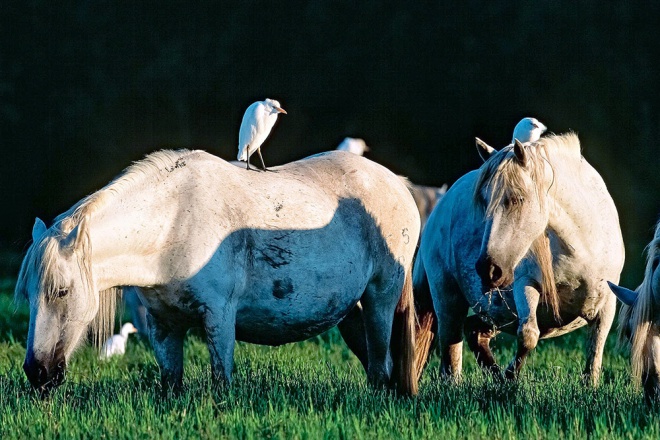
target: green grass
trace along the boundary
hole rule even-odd
[[[47,400],[39,400],[30,389],[22,371],[28,315],[24,305],[15,311],[10,294],[11,283],[0,284],[0,438],[146,438],[301,438],[482,438],[487,439],[522,438],[660,438],[660,413],[643,405],[641,392],[632,387],[626,355],[615,350],[612,337],[607,347],[602,385],[596,390],[583,386],[579,378],[585,359],[584,348],[585,333],[581,331],[541,343],[530,359],[520,380],[515,383],[499,383],[479,373],[472,355],[465,353],[463,381],[457,385],[442,380],[438,374],[438,358],[434,359],[424,375],[418,398],[403,398],[367,387],[364,373],[359,363],[342,342],[336,330],[305,342],[274,348],[238,343],[236,351],[233,384],[227,393],[212,388],[206,347],[198,336],[190,335],[186,343],[184,391],[176,397],[162,397],[158,385],[159,369],[149,349],[135,339],[130,341],[126,357],[104,363],[99,362],[92,347],[83,347],[75,355],[69,369],[67,382]],[[499,336],[495,342],[496,354],[503,364],[513,355],[514,338]]]

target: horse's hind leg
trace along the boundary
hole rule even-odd
[[[588,383],[593,386],[597,386],[599,381],[602,365],[602,360],[605,343],[614,318],[616,306],[615,296],[608,292],[606,301],[598,313],[596,317],[590,324],[590,334],[587,346],[587,363],[584,372],[585,378]]]
[[[404,277],[402,271],[400,283],[390,282],[384,287],[374,282],[370,282],[361,300],[363,321],[366,338],[367,354],[367,375],[369,383],[375,387],[386,387],[390,382],[393,365],[390,350],[390,343],[395,309],[402,291]]]
[[[367,372],[368,370],[368,354],[364,323],[362,313],[362,306],[359,301],[356,305],[338,325],[339,330],[344,340],[349,348],[358,358]]]
[[[465,334],[468,345],[475,357],[479,366],[483,369],[498,376],[501,374],[501,370],[493,355],[489,345],[492,338],[498,333],[493,327],[486,325],[478,316],[474,315],[467,318],[465,322]]]
[[[151,314],[147,314],[147,317],[151,343],[157,361],[161,371],[161,383],[164,390],[169,390],[178,391],[182,388],[183,368],[183,345],[186,329],[178,328],[173,328],[159,323]]]
[[[514,296],[518,317],[519,324],[518,329],[518,344],[516,355],[507,368],[505,375],[508,379],[513,379],[517,377],[528,354],[535,348],[538,343],[540,333],[537,322],[536,311],[538,306],[540,295],[537,289],[526,284],[522,289],[514,287]]]

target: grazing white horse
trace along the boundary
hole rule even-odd
[[[647,259],[644,278],[640,286],[634,291],[616,285],[611,283],[610,286],[615,294],[623,303],[619,316],[619,342],[629,341],[631,345],[631,360],[633,375],[637,383],[642,382],[646,398],[649,403],[657,399],[660,395],[660,312],[660,272],[659,268],[660,260],[660,221],[656,226],[654,237],[647,247]]]
[[[414,270],[413,280],[420,327],[418,334],[418,368],[420,372],[427,357],[435,328],[442,358],[441,367],[444,374],[460,376],[463,331],[482,368],[500,373],[489,346],[490,339],[501,331],[519,335],[517,353],[505,372],[511,379],[517,375],[527,354],[535,348],[539,339],[561,335],[589,323],[591,328],[585,373],[594,385],[598,382],[602,361],[603,347],[613,319],[616,301],[605,280],[618,280],[624,261],[624,248],[616,209],[601,177],[581,155],[577,135],[543,137],[535,143],[523,145],[519,142],[492,153],[482,167],[463,176],[447,192],[431,215],[423,232]],[[467,318],[470,307],[475,314]]]
[[[411,277],[412,261],[419,232],[419,216],[410,193],[397,176],[374,162],[346,152],[328,152],[279,167],[277,173],[249,173],[203,151],[160,151],[129,167],[122,175],[57,218],[49,229],[38,219],[33,230],[33,241],[22,263],[16,289],[16,296],[29,298],[30,321],[24,370],[33,386],[45,392],[62,383],[68,360],[90,323],[97,332],[114,324],[115,288],[130,285],[138,289],[148,311],[150,338],[165,386],[181,387],[183,371],[183,341],[188,328],[201,325],[206,331],[213,376],[222,383],[230,382],[235,340],[274,345],[304,340],[338,324],[343,337],[364,365],[371,385],[397,387],[402,393],[415,394],[417,377],[414,371],[414,318]]]

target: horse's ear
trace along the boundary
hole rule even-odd
[[[527,154],[524,146],[518,139],[514,139],[514,153],[519,162],[524,166],[526,163],[527,158]]]
[[[477,137],[475,137],[475,141],[478,152],[480,156],[484,162],[488,160],[493,154],[498,151]]]
[[[608,281],[607,282],[610,288],[615,295],[620,301],[626,305],[631,306],[635,303],[638,295],[635,291],[617,285]]]
[[[77,226],[64,238],[60,242],[60,247],[64,250],[73,251],[79,249],[82,244],[82,237],[86,234],[87,221],[87,217],[83,217]]]
[[[45,224],[40,218],[36,217],[35,222],[33,226],[32,235],[33,242],[37,242],[40,237],[45,233],[47,229]]]

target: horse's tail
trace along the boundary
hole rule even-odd
[[[415,329],[416,321],[412,284],[412,273],[411,275],[412,264],[406,270],[403,290],[396,308],[393,324],[392,339],[392,356],[394,365],[392,379],[396,384],[397,391],[406,395],[416,395],[418,391],[418,379],[419,377],[415,368]]]
[[[434,328],[437,327],[436,319],[432,301],[430,289],[425,269],[421,257],[418,253],[415,263],[416,268],[415,272],[414,287],[414,292],[416,315],[415,364],[415,372],[418,381],[426,364],[431,350],[434,336]]]

